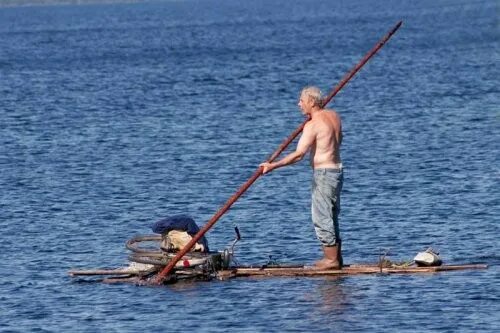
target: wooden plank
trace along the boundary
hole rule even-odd
[[[446,271],[466,270],[477,269],[486,269],[488,265],[480,264],[470,264],[466,265],[447,265],[432,267],[405,267],[381,268],[376,265],[351,265],[340,270],[318,270],[312,267],[286,268],[236,268],[232,270],[225,270],[217,272],[220,279],[224,279],[236,277],[255,276],[328,276],[346,275],[375,274],[379,273],[386,274],[407,274],[430,273]]]
[[[100,269],[78,270],[71,270],[67,273],[71,276],[85,276],[108,275],[117,276],[124,275],[142,275],[147,274],[153,272],[158,269],[157,268],[148,271],[143,269],[142,271],[135,269],[119,268],[121,269]]]
[[[71,276],[86,276],[105,275],[129,275],[132,273],[128,270],[120,269],[106,270],[108,269],[93,269],[89,270],[71,270],[67,273]]]
[[[103,279],[101,282],[108,284],[120,284],[125,283],[139,285],[147,285],[147,282],[146,282],[139,277],[137,276],[133,276],[131,277],[112,277]]]

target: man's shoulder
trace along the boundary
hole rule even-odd
[[[304,131],[311,130],[313,129],[316,122],[314,119],[310,119],[310,120],[305,123],[307,124],[305,124],[303,129]]]
[[[316,119],[310,119],[305,125],[303,129],[303,133],[306,134],[311,135],[315,135],[317,131],[319,123],[321,122]]]
[[[340,121],[340,116],[338,112],[336,110],[332,109],[324,109],[325,113],[329,115],[329,117],[331,117],[338,121]]]
[[[334,109],[325,108],[324,110],[323,108],[323,111],[337,115],[338,115],[337,111]]]

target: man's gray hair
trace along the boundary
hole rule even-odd
[[[321,106],[322,100],[321,92],[319,88],[314,86],[307,86],[302,90],[301,95],[307,96],[311,99],[313,100],[315,106]]]

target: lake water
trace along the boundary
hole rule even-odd
[[[122,4],[0,7],[0,226],[0,332],[355,332],[494,332],[500,329],[499,225],[500,221],[500,69],[499,6],[495,1],[303,1],[265,0],[246,1],[188,0]],[[490,269],[425,275],[359,276],[336,278],[302,278],[242,279],[171,285],[159,288],[77,282],[66,275],[70,268],[120,267],[128,264],[124,241],[137,234],[151,234],[150,224],[171,214],[186,213],[202,226],[229,197],[303,120],[296,104],[299,90],[312,83],[327,92],[401,18],[404,26],[330,104],[343,118],[345,182],[342,197],[341,230],[346,263],[376,262],[381,249],[390,249],[390,260],[406,260],[430,246],[439,251],[445,263],[487,263]],[[238,261],[243,264],[265,264],[271,256],[280,263],[309,264],[322,255],[309,218],[311,170],[305,161],[260,178],[206,236],[212,249],[223,249],[233,240],[233,225],[239,226],[243,238],[236,248]]]

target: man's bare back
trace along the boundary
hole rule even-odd
[[[339,116],[335,111],[324,109],[316,113],[312,114],[312,118],[304,130],[303,136],[313,135],[315,137],[310,149],[310,161],[311,165],[314,169],[323,168],[339,168],[341,163],[340,154],[340,146],[342,139],[341,121]]]

